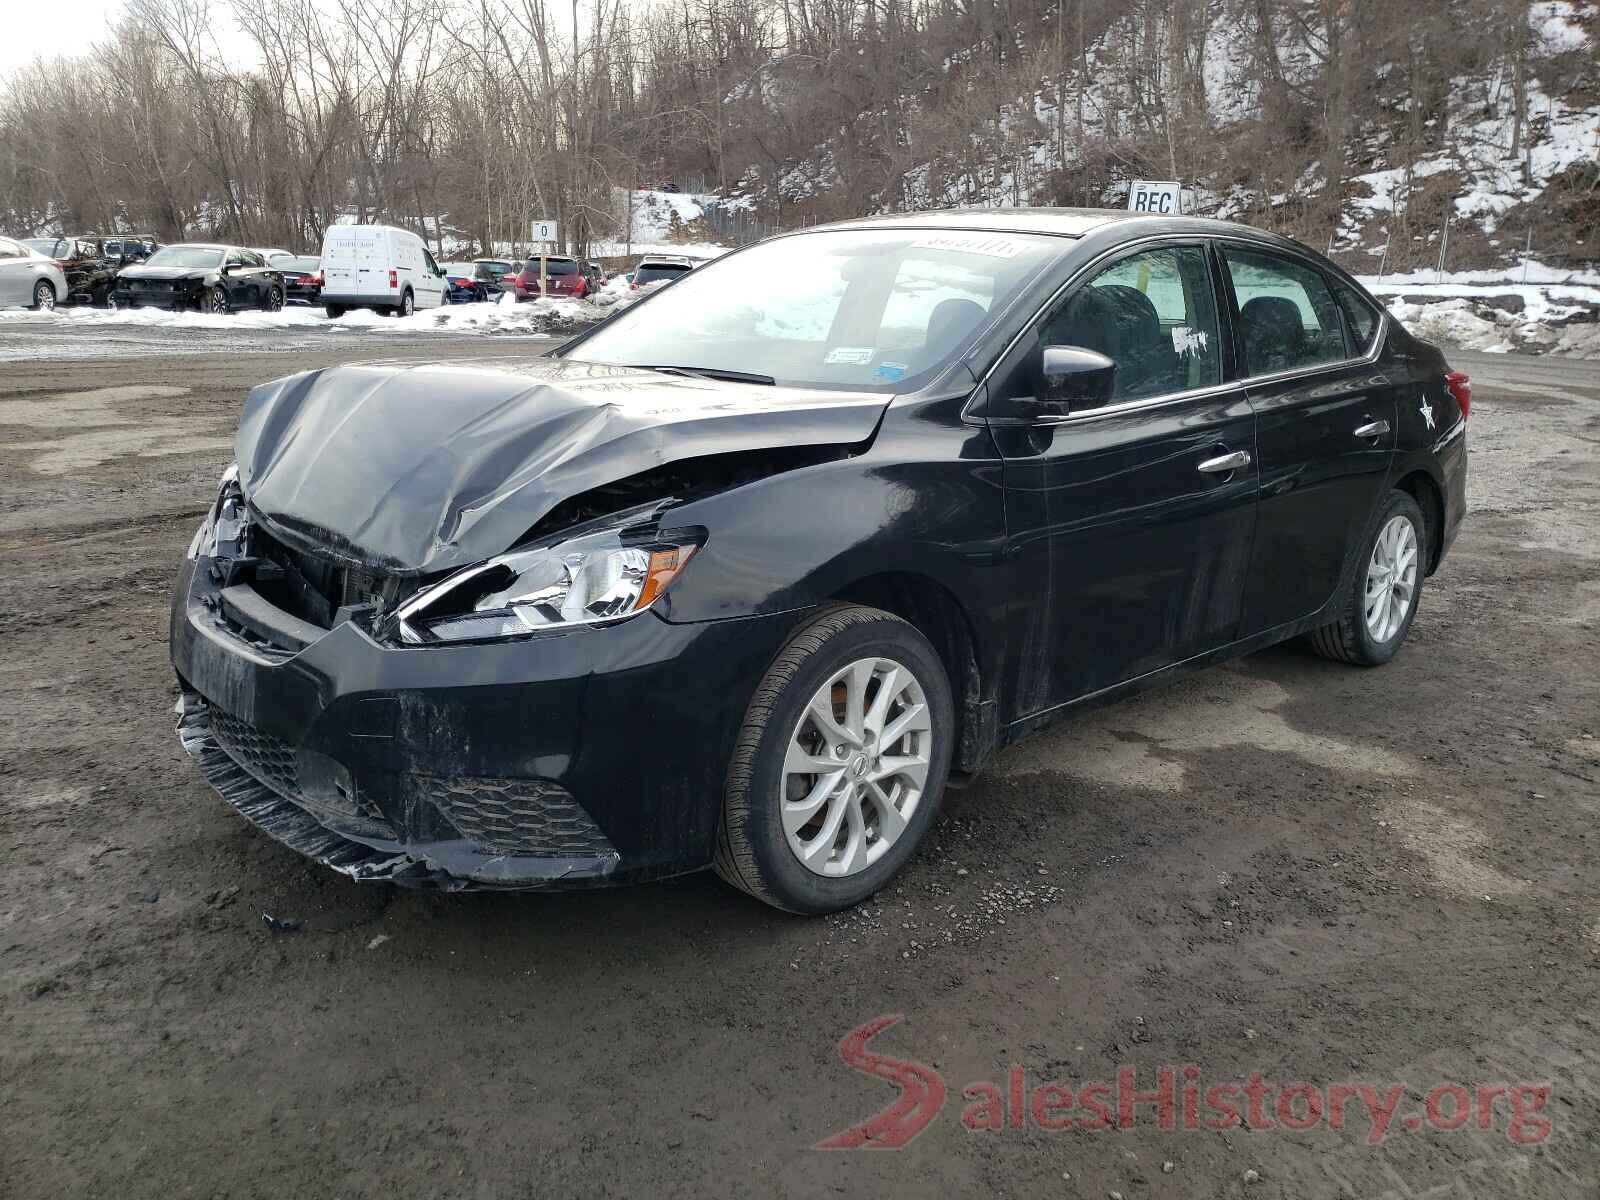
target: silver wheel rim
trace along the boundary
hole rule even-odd
[[[53,310],[55,304],[54,291],[46,285],[40,285],[35,292],[36,303],[39,308],[46,311]]]
[[[269,292],[267,304],[267,310],[274,312],[282,308],[282,299],[280,294],[274,289]]]
[[[931,717],[923,688],[909,669],[892,659],[874,657],[857,660],[838,670],[815,691],[787,742],[781,784],[781,816],[787,844],[801,864],[817,875],[846,878],[867,869],[899,841],[919,806],[926,786],[932,747]]]
[[[1419,558],[1416,530],[1410,518],[1397,514],[1384,525],[1373,548],[1365,583],[1364,611],[1367,630],[1375,642],[1383,643],[1393,638],[1403,625],[1415,596]]]
[[[402,316],[408,316],[412,315],[413,309],[413,299],[407,294],[402,300],[401,309]]]
[[[226,308],[226,298],[224,293],[219,289],[214,289],[210,298],[210,308],[212,312],[219,313],[225,312]]]

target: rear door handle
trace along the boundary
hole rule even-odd
[[[1253,459],[1248,451],[1240,450],[1204,460],[1198,464],[1197,468],[1200,472],[1216,474],[1228,473],[1250,464]]]
[[[1376,420],[1360,426],[1354,431],[1354,436],[1358,438],[1374,438],[1387,434],[1390,430],[1390,423],[1386,420]]]

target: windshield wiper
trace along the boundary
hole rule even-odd
[[[771,386],[776,384],[774,377],[764,375],[717,368],[664,365],[631,364],[635,368],[694,377],[700,377],[730,382],[745,383]]]

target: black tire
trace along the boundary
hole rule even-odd
[[[202,293],[201,302],[204,311],[216,314],[225,314],[231,312],[231,306],[225,289],[220,286],[208,288]]]
[[[274,312],[281,311],[284,305],[284,299],[282,291],[275,287],[270,287],[261,309],[266,312]]]
[[[823,914],[856,905],[881,889],[911,857],[936,815],[947,779],[954,734],[953,703],[945,671],[937,652],[917,629],[894,615],[870,607],[838,605],[823,610],[797,629],[766,672],[749,705],[728,770],[715,867],[724,880],[773,907],[800,914]],[[839,668],[869,654],[891,658],[909,669],[922,689],[932,721],[928,776],[917,806],[903,831],[878,860],[851,876],[822,876],[805,867],[788,845],[780,811],[785,753],[811,697]]]
[[[1430,544],[1426,517],[1412,496],[1397,489],[1389,491],[1380,504],[1350,570],[1343,607],[1337,619],[1309,634],[1307,639],[1317,653],[1330,659],[1363,666],[1379,666],[1392,660],[1404,643],[1420,603]],[[1376,640],[1365,618],[1368,567],[1381,533],[1395,517],[1404,517],[1411,522],[1417,546],[1417,566],[1408,608],[1395,630],[1382,641]]]
[[[415,308],[414,296],[409,289],[402,293],[401,301],[399,305],[390,310],[394,316],[405,318],[413,315]]]
[[[328,318],[333,319],[337,319],[341,317],[345,314],[346,310],[345,306],[336,304],[329,303],[324,305],[325,312]]]
[[[48,279],[41,279],[35,285],[32,292],[32,299],[31,308],[38,311],[51,311],[56,307],[57,299],[54,286]]]

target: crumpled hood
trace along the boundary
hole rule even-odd
[[[235,447],[242,488],[252,507],[277,535],[300,546],[396,573],[428,573],[475,563],[508,549],[544,515],[566,498],[667,463],[730,451],[860,443],[870,438],[889,399],[883,395],[810,391],[680,377],[642,369],[540,358],[507,371],[446,364],[346,366],[300,374],[258,386],[247,397]]]

